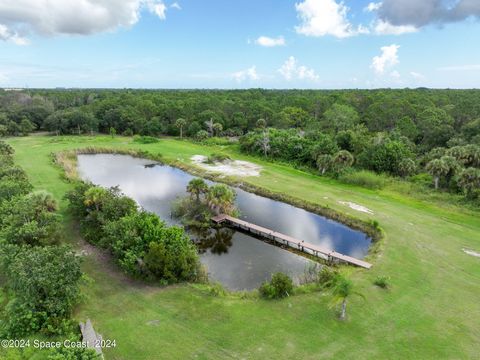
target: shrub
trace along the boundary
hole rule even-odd
[[[24,195],[28,194],[32,189],[32,186],[27,179],[21,180],[17,179],[5,178],[0,181],[0,201],[5,200],[9,200],[17,196]]]
[[[123,269],[129,273],[143,278],[160,280],[165,283],[171,283],[183,281],[195,280],[199,269],[199,262],[196,249],[182,228],[176,227],[169,227],[154,214],[142,211],[125,216],[114,222],[110,222],[104,227],[105,243],[109,244]]]
[[[384,175],[380,175],[370,171],[366,170],[362,170],[354,172],[349,172],[342,174],[339,178],[339,180],[345,183],[350,184],[356,185],[364,187],[371,189],[382,189],[386,184],[388,180],[388,177]]]
[[[217,297],[222,297],[226,295],[227,293],[227,292],[221,283],[215,282],[213,283],[211,283],[208,290],[209,290],[210,295]]]
[[[159,142],[159,139],[155,137],[149,136],[140,136],[136,135],[133,140],[134,142],[142,144],[148,144],[155,143]]]
[[[0,141],[0,154],[3,155],[13,155],[14,151],[14,149],[8,144],[3,141]]]
[[[133,136],[133,131],[129,128],[127,129],[123,132],[124,137],[125,136],[129,136],[127,137]]]
[[[224,137],[210,137],[210,138],[206,138],[202,141],[206,144],[209,145],[216,145],[221,146],[230,145],[232,144],[232,140]],[[208,133],[207,132],[207,137],[208,137]]]
[[[218,153],[213,153],[207,157],[207,163],[223,162],[227,160],[231,160],[230,156],[226,155],[228,154]]]
[[[327,266],[323,266],[321,270],[318,274],[317,281],[321,286],[325,287],[329,287],[332,285],[338,274],[339,273],[335,270]]]
[[[12,290],[14,296],[6,307],[6,320],[2,325],[3,334],[12,337],[17,337],[40,331],[46,334],[58,334],[70,326],[69,319],[74,307],[78,302],[80,297],[80,282],[82,278],[82,273],[80,269],[80,260],[69,247],[52,246],[31,248],[31,247],[4,246],[1,255],[1,262],[2,272],[6,275],[8,288]]]
[[[54,348],[50,350],[50,354],[48,355],[47,360],[99,360],[102,358],[97,354],[94,349],[87,348],[81,347],[72,347],[74,346],[66,347],[63,346],[58,348]],[[72,344],[81,340],[74,338],[70,340]]]
[[[204,130],[199,130],[195,135],[195,140],[199,141],[203,141],[207,139],[209,136],[208,132]]]
[[[377,276],[373,283],[377,286],[384,289],[388,288],[390,285],[390,278],[386,276]]]
[[[410,177],[410,181],[416,184],[417,184],[421,185],[425,187],[429,187],[431,186],[433,182],[433,176],[427,173],[421,173]]]
[[[371,223],[370,221],[372,227],[377,230],[381,229],[380,228],[380,225],[378,221],[379,220],[374,219],[372,221],[371,219]]]
[[[0,223],[2,227],[0,234],[8,243],[20,245],[30,245],[34,246],[54,244],[58,242],[60,237],[60,216],[56,213],[57,207],[56,202],[50,194],[45,192],[35,192],[25,196],[14,198],[4,205],[0,211],[3,218]]]
[[[136,203],[131,199],[122,195],[117,187],[106,189],[100,187],[79,183],[74,189],[67,193],[65,197],[69,200],[69,208],[72,213],[80,218],[81,231],[86,240],[92,243],[97,244],[101,243],[102,246],[109,247],[103,240],[104,234],[103,227],[109,222],[115,221],[127,215],[135,212],[137,208]]]
[[[272,299],[283,298],[288,296],[293,293],[293,283],[291,278],[287,275],[278,271],[277,273],[273,274],[270,282],[265,282],[260,286],[259,291],[261,297],[268,299]]]

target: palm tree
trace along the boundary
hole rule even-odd
[[[398,172],[402,177],[406,177],[416,172],[416,162],[409,158],[404,158],[399,162],[398,167]]]
[[[440,159],[435,159],[431,161],[426,165],[426,169],[430,175],[431,174],[434,178],[434,185],[436,190],[438,190],[440,177],[446,175],[448,172],[448,170],[445,163]]]
[[[223,125],[220,123],[214,123],[213,126],[213,130],[216,136],[220,135],[220,134],[223,129]]]
[[[217,215],[221,213],[230,213],[234,208],[234,202],[236,195],[234,191],[229,187],[223,184],[218,184],[210,187],[207,196],[207,202],[210,207]]]
[[[318,156],[316,162],[317,166],[320,171],[323,176],[327,170],[331,167],[333,160],[332,156],[328,154],[322,154]]]
[[[353,285],[352,281],[339,274],[334,279],[332,292],[334,297],[333,302],[335,304],[341,303],[341,309],[339,319],[343,321],[346,317],[347,300],[350,296],[355,294],[360,296],[363,298],[364,296],[357,292],[353,291]]]
[[[31,202],[30,203],[32,207],[36,208],[38,212],[45,211],[49,212],[53,212],[58,210],[57,202],[56,201],[51,194],[45,191],[37,191],[32,193],[27,196]]]
[[[200,195],[208,192],[208,186],[203,179],[199,178],[194,178],[188,183],[187,188],[187,192],[191,194],[192,196],[195,195],[197,203],[198,202],[200,202]]]
[[[479,191],[480,187],[480,170],[475,168],[470,167],[462,171],[458,179],[458,184],[463,190],[468,197],[474,198]]]
[[[453,177],[457,173],[458,173],[461,168],[461,166],[456,158],[452,156],[444,155],[441,159],[444,163],[448,171],[446,175],[447,181],[449,182]]]
[[[85,192],[85,197],[84,204],[87,206],[94,206],[96,211],[100,211],[100,209],[104,202],[107,195],[108,195],[108,191],[100,187],[92,187]]]
[[[439,186],[439,181],[441,177],[445,177],[448,180],[452,178],[454,174],[458,171],[460,167],[457,161],[454,157],[446,155],[439,159],[435,159],[431,161],[426,165],[426,169],[434,178],[434,184],[436,191]]]
[[[341,150],[335,154],[332,161],[337,171],[339,171],[346,167],[349,167],[353,165],[354,159],[353,155],[348,151],[346,150]]]
[[[265,119],[261,118],[257,120],[256,125],[257,127],[262,129],[266,128],[266,126],[267,124]]]
[[[185,119],[181,118],[180,118],[176,120],[175,125],[177,127],[180,129],[180,138],[184,137],[183,136],[183,127],[185,127],[186,123],[187,123]]]

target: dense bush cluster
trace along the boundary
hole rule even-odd
[[[265,282],[260,286],[259,291],[260,296],[267,299],[272,299],[283,298],[289,296],[293,293],[293,281],[288,275],[278,272],[273,274],[270,282]]]
[[[61,233],[61,227],[58,214],[56,214],[57,204],[50,194],[43,192],[30,192],[32,187],[22,169],[14,165],[12,157],[13,149],[4,142],[0,142],[0,190],[0,269],[8,300],[1,314],[0,334],[12,338],[19,337],[40,331],[45,334],[59,334],[71,329],[70,316],[80,297],[79,284],[82,278],[80,267],[80,261],[70,248],[58,245]]]
[[[136,203],[131,199],[121,194],[117,188],[106,189],[84,183],[78,183],[75,189],[66,194],[71,212],[80,220],[81,231],[86,240],[94,244],[99,245],[111,251],[122,268],[128,273],[141,278],[151,280],[157,280],[163,283],[170,283],[195,280],[199,273],[199,261],[196,249],[182,228],[176,227],[169,227],[154,214],[138,209]]]

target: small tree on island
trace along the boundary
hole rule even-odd
[[[226,185],[222,184],[217,184],[210,187],[207,196],[207,202],[209,206],[217,215],[221,213],[231,213],[234,209],[234,202],[236,195],[232,189]]]
[[[200,178],[194,178],[188,183],[187,188],[187,192],[193,197],[194,195],[198,204],[200,201],[200,197],[202,194],[206,194],[208,191],[208,186],[204,180]]]

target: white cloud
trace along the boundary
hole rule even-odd
[[[287,80],[297,79],[304,80],[318,81],[319,77],[314,70],[302,65],[299,66],[297,60],[291,55],[285,62],[278,70],[283,77]]]
[[[236,72],[231,75],[238,83],[242,82],[246,80],[254,81],[259,79],[260,78],[256,70],[256,66],[255,66],[250,67],[250,68]]]
[[[327,35],[331,35],[339,38],[343,38],[367,32],[366,28],[360,26],[358,29],[354,29],[347,17],[348,9],[342,2],[338,3],[334,0],[307,0],[295,4],[297,14],[301,21],[300,25],[295,27],[297,33],[305,35],[318,37]]]
[[[1,0],[0,5],[0,24],[8,30],[7,35],[0,35],[0,39],[12,41],[18,44],[25,44],[27,40],[23,37],[31,32],[46,36],[52,36],[62,34],[74,34],[85,35],[114,30],[120,27],[129,27],[138,22],[142,8],[157,15],[160,19],[164,20],[166,16],[166,6],[162,0],[51,0]]]
[[[378,10],[382,6],[382,2],[374,3],[376,2],[370,2],[364,9],[364,11],[370,12],[374,12]]]
[[[177,2],[175,2],[170,5],[171,8],[176,8],[174,9],[180,10],[182,9],[179,3]]]
[[[411,71],[410,74],[414,79],[419,81],[421,80],[425,80],[425,76],[422,74],[417,72]]]
[[[13,42],[14,43],[18,45],[28,45],[29,43],[28,39],[25,38],[21,36],[16,32],[12,31],[6,26],[2,24],[0,24],[0,40]]]
[[[381,47],[382,54],[379,56],[375,56],[372,60],[371,69],[372,67],[377,74],[384,74],[385,70],[394,66],[399,63],[398,53],[399,45],[394,44],[387,46]]]
[[[469,65],[458,65],[442,67],[441,67],[436,70],[443,71],[475,71],[480,70],[480,64],[471,64]]]
[[[413,33],[418,31],[418,30],[415,26],[411,25],[393,25],[386,21],[381,20],[377,20],[374,25],[374,33],[378,34],[379,35],[399,35],[407,33]]]
[[[283,46],[286,44],[285,39],[281,36],[280,36],[276,38],[272,38],[265,36],[261,36],[255,40],[256,44],[261,46],[268,47]]]
[[[166,18],[166,14],[167,8],[165,4],[161,1],[149,0],[147,0],[146,4],[150,12],[157,15],[161,20],[165,20]]]

